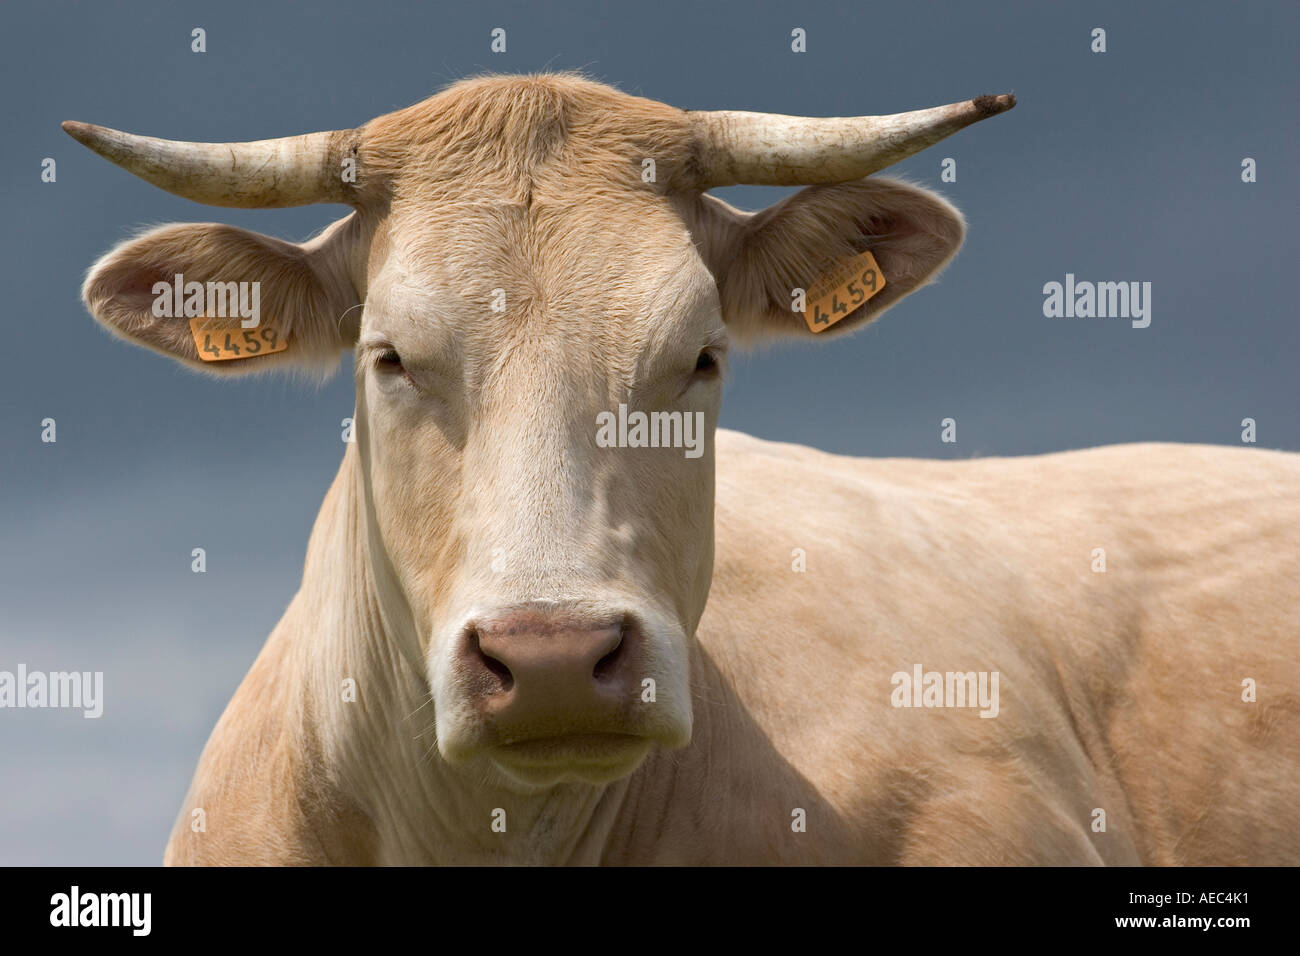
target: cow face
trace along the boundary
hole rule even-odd
[[[691,731],[690,652],[709,589],[713,557],[714,438],[728,349],[760,337],[811,336],[798,294],[867,248],[886,279],[883,290],[818,338],[858,328],[932,277],[954,253],[964,232],[959,213],[923,189],[865,177],[864,164],[899,158],[896,116],[887,149],[867,143],[847,166],[845,131],[752,114],[689,114],[568,75],[468,80],[423,103],[350,131],[240,146],[233,172],[228,145],[208,162],[203,147],[185,143],[166,161],[120,134],[73,125],[79,139],[165,188],[221,205],[264,205],[341,199],[356,209],[309,244],[295,245],[220,225],[168,226],[122,245],[94,266],[83,291],[92,313],[116,333],[214,373],[333,365],[344,348],[355,352],[357,545],[372,593],[356,595],[380,606],[384,632],[355,639],[394,641],[423,668],[435,709],[438,752],[448,761],[529,789],[565,781],[606,782],[630,773],[652,747],[685,745]],[[187,316],[158,316],[154,287],[180,273],[187,282],[258,282],[262,312],[287,350],[208,362]],[[818,182],[760,214],[739,213],[703,190],[741,177],[749,182]],[[975,102],[922,113],[921,146],[999,108]],[[757,145],[773,139],[790,145],[767,157]],[[272,161],[292,168],[267,178]]]
[[[546,784],[567,774],[597,781],[629,772],[651,744],[680,745],[689,738],[688,641],[704,608],[712,568],[713,432],[717,420],[727,340],[715,286],[681,222],[661,200],[630,194],[576,204],[537,195],[530,206],[500,201],[394,204],[381,261],[373,261],[356,351],[358,446],[375,533],[427,659],[441,753],[453,761],[486,754],[515,779]],[[619,422],[648,422],[631,441]]]

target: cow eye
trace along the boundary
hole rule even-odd
[[[403,365],[400,356],[396,350],[392,348],[385,348],[376,355],[375,362],[376,368],[383,371],[398,372],[403,371]]]
[[[718,366],[718,360],[711,350],[705,349],[698,355],[695,368],[696,373],[706,374],[716,370]]]

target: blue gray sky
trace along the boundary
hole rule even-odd
[[[735,361],[722,416],[725,427],[855,455],[936,457],[1018,455],[1128,441],[1239,443],[1243,417],[1256,419],[1260,446],[1300,449],[1296,377],[1297,58],[1300,6],[1287,2],[900,3],[828,2],[482,3],[225,0],[221,3],[11,1],[0,16],[0,78],[5,96],[0,264],[8,306],[6,372],[0,389],[0,669],[104,671],[104,717],[85,721],[77,711],[0,710],[0,863],[156,864],[205,738],[297,586],[308,531],[343,451],[339,423],[354,407],[346,368],[321,388],[282,379],[214,381],[108,337],[82,309],[78,287],[92,260],[140,226],[176,221],[220,221],[299,241],[347,211],[337,206],[265,211],[210,209],[163,193],[93,155],[60,132],[68,118],[181,140],[246,140],[357,125],[474,73],[576,68],[627,91],[683,107],[823,115],[895,112],[1012,90],[1020,105],[897,166],[892,172],[942,192],[967,214],[967,245],[941,279],[854,337],[779,346]],[[1065,277],[1152,283],[1152,324],[1044,318],[1042,287]],[[736,187],[720,194],[746,209],[770,205],[790,190]],[[958,443],[940,443],[939,421],[957,419]],[[190,572],[191,548],[207,549],[208,573]],[[492,28],[507,29],[507,53],[489,52]],[[807,30],[808,53],[790,52],[792,28]],[[41,419],[57,420],[57,443],[41,443]],[[192,28],[206,29],[207,53],[190,52]],[[1242,158],[1256,159],[1258,182],[1242,183]],[[957,160],[957,182],[940,182],[943,158]],[[1091,53],[1091,31],[1106,29],[1107,53]],[[57,182],[40,181],[43,158],[57,161]]]

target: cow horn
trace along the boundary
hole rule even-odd
[[[88,148],[139,177],[175,195],[210,205],[243,208],[276,208],[327,202],[349,203],[349,187],[342,181],[341,161],[345,154],[355,155],[356,131],[332,131],[244,143],[199,143],[167,140],[131,134],[96,125],[69,121],[61,125],[66,132]]]
[[[897,114],[877,116],[814,118],[739,111],[689,111],[697,148],[698,186],[705,188],[741,184],[764,185],[803,185],[840,183],[862,178],[912,155],[975,122],[1011,109],[1017,103],[1014,95],[985,96],[945,106]]]

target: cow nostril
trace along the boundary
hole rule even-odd
[[[498,678],[502,686],[502,690],[510,690],[514,683],[512,674],[507,666],[496,659],[484,654],[483,659],[484,664],[487,669]]]
[[[625,625],[620,630],[617,641],[611,650],[598,660],[593,670],[593,677],[599,681],[611,676],[618,665],[623,655],[623,650],[626,645],[627,629]]]
[[[472,630],[471,639],[473,652],[481,666],[496,679],[498,685],[497,692],[505,692],[511,690],[514,684],[514,677],[509,668],[505,663],[484,651],[477,630]]]

